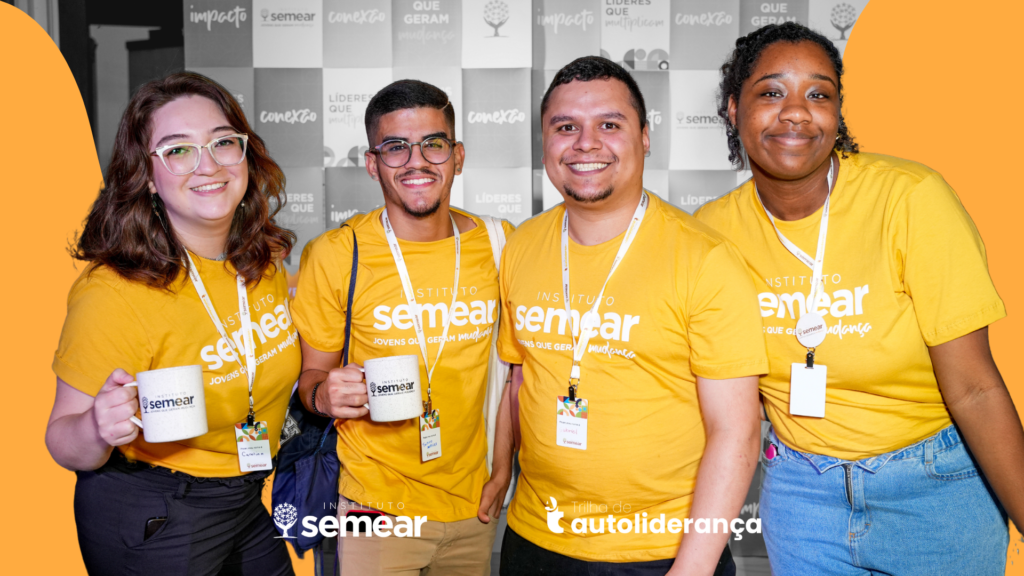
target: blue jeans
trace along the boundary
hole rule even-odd
[[[929,438],[899,450],[854,462],[793,450],[782,444],[772,430],[768,433],[776,453],[770,461],[771,447],[762,456],[763,476],[760,505],[763,532],[773,575],[851,575],[885,574],[902,576],[948,574],[979,576],[1004,574],[1009,534],[1006,514],[989,488],[954,425]]]

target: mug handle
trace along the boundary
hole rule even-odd
[[[136,425],[141,429],[144,429],[142,421],[134,415],[128,419]],[[138,387],[137,382],[133,382],[122,385],[124,387]]]
[[[356,366],[356,368],[365,374],[365,369],[362,367]],[[368,410],[370,409],[369,405],[370,404],[366,403],[362,406]]]

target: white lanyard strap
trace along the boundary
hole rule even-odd
[[[432,366],[428,360],[426,342],[422,321],[421,310],[415,298],[415,294],[399,244],[390,222],[385,208],[382,213],[382,222],[385,232],[407,300],[424,364],[428,368],[427,377],[427,400],[424,413],[432,411],[431,387],[432,375],[438,363],[445,344],[454,313],[459,285],[461,252],[460,233],[453,216],[449,213],[454,231],[455,257],[454,285],[452,291],[452,301],[445,319],[442,331],[441,340]]]
[[[600,321],[598,310],[608,283],[629,249],[637,234],[649,203],[647,192],[643,191],[640,200],[601,290],[590,310],[581,316],[579,324],[579,337],[577,338],[571,327],[572,315],[570,304],[571,296],[570,289],[568,215],[568,210],[564,214],[561,236],[563,300],[573,342],[573,362],[570,374],[569,396],[574,401],[580,378],[580,363],[590,339],[597,332]]]
[[[244,278],[240,275],[236,275],[239,306],[239,314],[245,357],[245,363],[243,364],[235,342],[228,334],[215,309],[201,277],[191,256],[186,249],[187,266],[191,281],[220,336],[226,342],[233,352],[236,360],[247,377],[248,386],[249,413],[247,418],[250,425],[254,423],[254,412],[253,389],[256,365],[254,350],[254,344],[246,284]]]
[[[786,237],[779,229],[772,214],[766,208],[761,200],[755,184],[755,195],[773,226],[780,241],[788,251],[812,270],[811,286],[807,301],[807,312],[814,310],[817,303],[818,296],[823,290],[823,266],[826,244],[834,166],[830,156],[830,166],[827,176],[828,190],[821,217],[818,242],[814,259]]]

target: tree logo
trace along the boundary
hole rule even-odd
[[[268,9],[265,8],[261,10],[261,15],[264,21],[266,21],[268,17],[269,13]]]
[[[148,406],[149,402],[147,397],[143,397],[141,401],[142,408],[144,413],[147,413]]]
[[[371,395],[374,395],[375,397],[376,388],[376,384],[372,382],[371,381],[369,388]]]
[[[846,35],[846,31],[850,29],[856,21],[858,15],[857,11],[852,5],[845,3],[840,3],[833,7],[830,14],[830,21],[833,26],[842,33],[839,40],[847,40]]]
[[[484,6],[484,14],[483,18],[486,24],[494,28],[494,33],[492,37],[499,37],[499,28],[507,22],[509,15],[509,9],[507,4],[501,0],[492,0]]]
[[[273,519],[274,523],[282,532],[283,535],[275,538],[281,538],[294,539],[294,536],[289,536],[287,532],[297,521],[297,509],[289,503],[283,503],[278,505],[274,508]]]

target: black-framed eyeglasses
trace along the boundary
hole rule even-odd
[[[426,161],[432,164],[443,164],[451,157],[454,147],[461,142],[449,140],[445,137],[436,136],[427,138],[420,142],[410,142],[400,139],[388,140],[374,147],[370,152],[378,155],[387,167],[398,168],[405,166],[411,158],[413,146],[420,146],[421,154]]]

